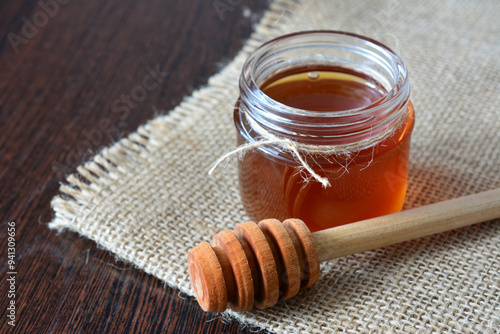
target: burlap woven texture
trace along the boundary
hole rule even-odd
[[[210,163],[233,147],[235,136],[232,119],[232,108],[238,94],[237,82],[242,64],[250,52],[261,43],[284,33],[313,29],[343,30],[365,35],[386,43],[402,56],[409,68],[417,122],[413,135],[408,195],[405,207],[409,208],[494,188],[500,185],[500,2],[496,1],[317,1],[278,1],[273,4],[240,54],[223,70],[166,116],[160,116],[141,127],[134,133],[102,152],[71,175],[51,204],[56,214],[50,228],[72,230],[93,240],[116,255],[192,296],[186,263],[188,250],[222,230],[246,220],[238,192],[235,158],[214,176],[206,176]],[[319,282],[288,302],[281,302],[274,308],[241,314],[227,313],[245,324],[273,332],[308,333],[353,332],[413,332],[500,333],[500,224],[497,220],[482,224],[324,263]]]

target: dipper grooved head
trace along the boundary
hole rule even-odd
[[[193,287],[200,306],[206,311],[213,312],[222,312],[229,306],[236,311],[246,311],[251,309],[254,305],[258,308],[266,308],[275,305],[278,299],[288,299],[297,294],[301,286],[307,287],[314,283],[319,277],[319,262],[314,239],[307,227],[303,222],[297,219],[288,219],[282,224],[273,218],[261,221],[258,225],[252,222],[247,222],[236,226],[235,233],[228,230],[223,231],[214,236],[211,247],[207,242],[203,242],[191,250],[188,255],[189,270]]]

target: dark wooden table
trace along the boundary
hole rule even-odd
[[[223,322],[215,315],[201,312],[196,302],[130,265],[115,261],[114,255],[101,249],[93,242],[70,232],[57,233],[46,226],[54,216],[49,203],[67,174],[102,148],[133,131],[141,124],[158,114],[165,113],[177,105],[185,96],[202,85],[237,53],[268,5],[268,1],[232,0],[213,1],[111,0],[106,1],[36,0],[0,1],[0,186],[1,191],[0,232],[1,275],[0,290],[0,333],[99,333],[154,332],[189,333],[252,332],[252,328],[241,326],[237,321]],[[154,68],[169,73],[158,87],[142,90],[143,78]],[[15,265],[9,269],[8,244],[8,228],[15,227]],[[8,325],[7,308],[15,300],[15,327]],[[116,99],[127,102],[129,108],[117,108]],[[16,271],[14,285],[8,282],[12,268]]]

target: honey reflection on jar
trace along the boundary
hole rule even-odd
[[[239,162],[239,174],[240,192],[245,209],[250,218],[255,221],[271,217],[282,220],[292,217],[305,221],[312,232],[323,229],[399,211],[403,207],[407,184],[408,164],[410,145],[410,133],[413,126],[413,119],[410,115],[408,121],[394,136],[374,147],[358,153],[357,157],[349,161],[345,157],[331,156],[326,158],[334,162],[315,169],[322,177],[327,177],[331,185],[325,189],[319,182],[312,179],[291,156],[287,161],[268,156],[257,150],[247,152]],[[245,143],[238,133],[238,143]],[[316,163],[321,160],[325,157],[315,157]],[[401,140],[396,142],[398,134]]]

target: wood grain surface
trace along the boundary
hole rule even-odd
[[[165,114],[194,90],[202,85],[237,53],[268,5],[268,1],[172,1],[149,0],[145,1],[122,0],[96,1],[44,0],[0,1],[0,187],[1,191],[0,232],[1,275],[0,292],[0,333],[125,333],[129,332],[206,333],[251,333],[253,329],[232,321],[223,321],[215,314],[204,314],[194,300],[168,287],[161,281],[115,259],[113,255],[101,249],[93,242],[70,232],[57,233],[48,229],[47,224],[53,217],[49,203],[67,174],[104,147],[133,131],[141,124],[158,114]],[[7,228],[9,222],[15,222],[15,268],[17,272],[15,283],[15,298],[8,298]],[[9,326],[6,307],[11,300],[15,300],[15,327]],[[152,71],[158,74],[158,84],[150,80]]]

